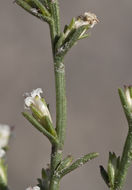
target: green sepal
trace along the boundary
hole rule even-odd
[[[119,87],[118,91],[120,98],[123,109],[127,119],[129,126],[132,126],[132,114],[126,99],[124,91],[120,88]]]
[[[5,160],[1,158],[0,159],[0,188],[2,186],[4,187],[2,188],[7,187],[7,165],[5,164]]]
[[[60,178],[61,178],[67,174],[78,168],[82,166],[89,161],[95,158],[100,154],[97,153],[91,153],[87,154],[82,157],[78,159],[74,162],[68,167],[64,169],[60,172],[59,171]]]
[[[58,138],[56,136],[56,138],[43,127],[33,116],[26,112],[24,112],[22,113],[25,118],[38,130],[42,133],[49,139],[52,144],[56,144],[57,146],[58,142]]]
[[[100,172],[103,179],[108,187],[110,187],[109,183],[109,179],[108,174],[102,165],[100,167]]]
[[[41,112],[33,105],[31,105],[31,108],[30,106],[32,113],[33,117],[40,123],[41,123],[44,128],[55,137],[57,137],[57,135],[52,123],[51,122],[48,116],[43,116]]]
[[[41,118],[40,122],[47,131],[55,137],[57,138],[57,134],[55,129],[54,129],[53,125],[50,120],[48,116],[45,116]]]
[[[69,155],[65,158],[64,158],[58,166],[56,170],[56,172],[60,172],[64,169],[65,169],[70,166],[73,160],[73,157],[70,155]]]
[[[40,120],[43,116],[41,112],[33,105],[31,105],[30,108],[32,112],[32,113],[36,120],[37,119],[39,122]]]

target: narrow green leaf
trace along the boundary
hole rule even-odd
[[[115,178],[115,189],[122,189],[123,186],[125,182],[129,167],[130,167],[132,160],[132,133],[130,129],[128,132],[128,133],[125,143],[123,150],[123,151],[120,162],[118,167],[118,171]]]
[[[52,144],[58,144],[58,139],[56,138],[52,135],[38,122],[33,116],[26,112],[24,112],[22,113],[25,118],[38,130],[42,133],[49,139]]]
[[[68,29],[71,30],[72,30],[73,26],[74,28],[75,20],[76,20],[75,17],[73,17],[70,24],[69,23]]]
[[[108,174],[102,165],[101,167],[100,165],[100,172],[103,179],[108,187],[110,187],[109,183],[109,179]]]
[[[35,4],[40,10],[42,12],[43,16],[47,16],[50,17],[51,16],[49,12],[46,8],[47,7],[43,7],[45,6],[38,0],[32,0]]]
[[[60,177],[62,177],[76,169],[82,166],[89,161],[93,159],[99,155],[98,153],[90,153],[86,155],[85,155],[82,157],[78,159],[72,164],[68,167],[63,170],[59,173],[60,175]]]
[[[43,167],[42,169],[42,173],[41,171],[42,177],[43,179],[47,179],[47,176],[46,171]]]
[[[55,51],[57,51],[59,49],[63,42],[65,38],[64,33],[61,33],[59,38],[55,45]]]
[[[39,13],[37,9],[35,8],[33,8],[27,3],[23,0],[16,0],[15,2],[21,7],[29,13],[43,21],[50,23],[52,20],[51,18],[43,15]]]

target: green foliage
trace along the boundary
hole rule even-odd
[[[42,133],[49,139],[52,144],[58,144],[58,140],[56,136],[54,136],[41,125],[33,116],[26,112],[24,112],[22,113],[25,118],[38,130]],[[47,122],[48,124],[48,119]]]

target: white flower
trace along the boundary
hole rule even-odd
[[[0,158],[3,158],[4,157],[6,153],[5,150],[1,149],[0,150]]]
[[[11,129],[10,126],[2,124],[0,124],[0,149],[6,147],[8,144],[9,138],[11,133]]]
[[[40,88],[36,88],[38,89],[34,90],[30,93],[25,93],[25,98],[26,96],[25,101],[25,108],[29,109],[33,106],[34,106],[36,110],[40,113],[42,117],[44,116],[48,116],[51,122],[52,122],[51,116],[46,104],[45,100],[42,98],[40,94],[43,93],[42,89]]]
[[[36,186],[32,187],[34,188],[30,187],[26,188],[26,190],[40,190],[40,187]]]
[[[37,14],[38,14],[38,10],[36,8],[32,8],[30,9],[32,13]]]
[[[132,86],[124,86],[125,90],[125,94],[127,102],[131,111],[132,111]]]
[[[75,28],[78,28],[82,26],[89,25],[90,28],[93,28],[96,23],[97,25],[97,22],[99,22],[96,15],[92,13],[88,12],[85,12],[84,15],[80,15],[75,22]]]

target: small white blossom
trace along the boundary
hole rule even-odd
[[[6,153],[5,150],[1,149],[0,150],[0,158],[3,158],[4,157]]]
[[[38,10],[35,8],[31,8],[31,12],[35,14],[38,14]]]
[[[26,188],[26,190],[40,190],[40,187],[36,186],[32,187],[34,188],[30,187]]]
[[[46,104],[42,98],[40,94],[43,93],[42,89],[40,88],[36,88],[38,89],[34,90],[30,93],[25,93],[25,98],[26,96],[25,101],[25,108],[30,109],[31,106],[33,105],[42,115],[43,116],[48,116],[51,122],[52,122],[51,116]]]
[[[0,124],[0,149],[6,147],[8,144],[9,138],[11,133],[11,129],[10,126],[6,125]]]
[[[96,15],[92,13],[88,12],[85,12],[84,15],[80,15],[75,22],[75,28],[78,28],[82,26],[89,25],[91,29],[92,28],[93,28],[96,23],[97,25],[97,22],[99,22]]]

